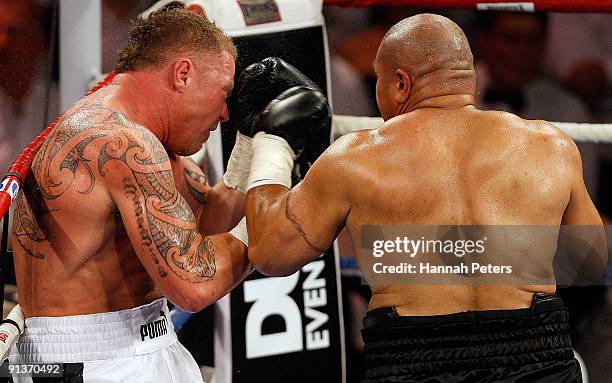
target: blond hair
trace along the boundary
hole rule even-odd
[[[132,71],[161,64],[173,56],[184,54],[219,53],[226,51],[236,58],[237,51],[232,39],[217,26],[204,17],[183,9],[162,9],[150,14],[146,19],[137,21],[133,24],[127,44],[119,52],[119,57],[115,69],[117,73]]]

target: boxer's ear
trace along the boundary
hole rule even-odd
[[[402,69],[397,69],[395,72],[396,80],[395,78],[396,84],[396,102],[401,105],[407,102],[410,92],[412,84],[410,77],[407,72]]]
[[[189,80],[193,73],[193,64],[191,60],[187,58],[181,58],[175,61],[171,67],[171,72],[170,74],[172,87],[179,93],[183,93],[184,89],[187,87]]]

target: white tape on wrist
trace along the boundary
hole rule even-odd
[[[229,188],[245,193],[247,184],[251,161],[252,147],[252,138],[244,135],[238,132],[236,137],[235,144],[230,155],[227,166],[227,170],[223,176],[223,183]]]
[[[294,163],[295,154],[285,139],[278,136],[261,132],[256,134],[252,141],[252,148],[251,167],[248,179],[247,191],[255,187],[263,185],[276,184],[284,185],[289,188],[291,187],[291,175]]]
[[[4,341],[0,343],[0,362],[5,360],[10,353],[12,347],[17,341],[21,333],[23,333],[25,324],[25,318],[19,305],[16,305],[2,322],[0,325],[0,333],[4,339]]]
[[[239,240],[243,243],[248,246],[248,234],[246,224],[246,217],[243,217],[235,227],[229,231],[229,234],[233,236]]]

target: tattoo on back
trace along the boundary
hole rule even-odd
[[[292,210],[290,207],[290,201],[291,193],[287,193],[287,199],[285,205],[285,217],[290,221],[293,226],[298,232],[303,239],[310,248],[322,254],[324,253],[326,249],[322,249],[318,247],[309,240],[302,226],[303,226],[302,222]]]
[[[38,222],[48,211],[41,195],[40,190],[33,177],[30,174],[26,179],[23,192],[20,193],[16,201],[13,220],[13,233],[20,247],[29,255],[37,259],[43,259],[47,256],[41,249],[44,242],[48,241],[48,234],[45,228]],[[29,200],[26,200],[24,193],[30,196]]]
[[[26,238],[31,242],[48,240],[46,232],[35,220],[46,213],[42,206],[67,194],[87,195],[93,191],[101,180],[113,176],[117,171],[124,175],[122,179],[123,195],[132,211],[122,211],[123,220],[135,221],[141,250],[148,256],[152,258],[160,277],[166,278],[169,270],[184,280],[197,283],[212,279],[216,273],[215,252],[212,243],[198,232],[194,215],[185,200],[176,189],[168,156],[164,148],[155,136],[146,129],[129,121],[122,115],[106,108],[99,102],[84,105],[79,109],[65,116],[44,143],[32,166],[33,173],[38,183],[40,199],[30,191],[26,191],[30,205],[20,196],[17,208],[14,230],[18,238]],[[44,255],[28,250],[28,245],[19,241],[20,245],[28,254],[37,258],[44,258]]]

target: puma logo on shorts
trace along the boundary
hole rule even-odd
[[[150,322],[141,326],[140,331],[141,341],[145,341],[145,338],[149,339],[153,339],[167,334],[168,333],[167,324],[167,320],[164,312],[160,310],[160,319]]]

